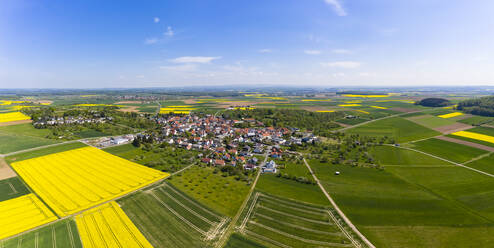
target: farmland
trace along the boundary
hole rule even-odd
[[[82,248],[82,244],[79,235],[77,227],[73,219],[65,219],[57,222],[14,238],[9,239],[5,241],[0,241],[0,247],[5,248],[20,248],[41,247],[64,248]]]
[[[272,196],[260,193],[255,193],[247,212],[239,228],[239,232],[251,239],[266,246],[285,247],[353,247],[352,243],[341,231],[336,223],[332,212],[325,207]]]
[[[30,193],[29,191],[20,180],[18,177],[11,177],[13,178],[3,179],[5,180],[0,180],[0,202],[3,201],[11,199]]]
[[[386,136],[395,139],[396,142],[407,142],[435,136],[440,134],[439,132],[432,130],[410,121],[399,117],[393,117],[381,120],[380,120],[351,129],[347,130],[347,133],[363,135],[364,136],[374,136],[381,137]]]
[[[225,228],[229,219],[208,208],[192,198],[188,196],[168,183],[163,184],[152,188],[144,192],[137,193],[119,200],[119,203],[130,218],[154,247],[203,247],[213,242],[218,236],[223,228]]]
[[[20,112],[12,112],[10,113],[0,113],[0,123],[7,122],[19,121],[24,120],[29,120],[30,118],[31,117],[27,116]]]
[[[430,139],[413,143],[414,148],[425,152],[431,154],[444,158],[446,158],[451,161],[461,163],[467,162],[467,161],[482,155],[487,152],[476,148],[464,145],[446,141],[432,138]]]
[[[215,172],[213,168],[193,166],[189,169],[177,175],[173,176],[170,180],[171,184],[208,207],[216,210],[220,213],[227,216],[232,217],[241,205],[249,190],[249,185],[245,182],[237,180],[231,176],[223,176],[222,173]]]
[[[55,220],[58,218],[33,194],[28,194],[23,196],[0,202],[0,227],[0,240],[41,225]]]
[[[92,147],[85,147],[12,163],[12,166],[23,179],[60,217],[75,213],[117,197],[124,195],[134,190],[165,178],[168,174],[164,173],[133,163]]]
[[[58,141],[45,138],[48,133],[47,130],[40,130],[36,129],[30,124],[17,124],[19,125],[5,126],[0,126],[0,154],[4,154],[17,151],[36,147],[46,145],[58,143]]]
[[[88,248],[111,247],[135,247],[152,248],[152,246],[139,231],[118,205],[114,202],[111,202],[85,212],[76,217],[76,223],[79,231],[83,246]]]

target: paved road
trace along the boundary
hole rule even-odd
[[[353,231],[355,233],[360,237],[365,244],[372,248],[376,247],[366,238],[346,216],[341,210],[336,203],[332,198],[327,192],[313,172],[310,166],[304,157],[303,160],[306,166],[316,182],[323,192],[332,205],[340,216],[345,222]]]

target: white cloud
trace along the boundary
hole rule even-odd
[[[352,69],[357,68],[361,66],[361,64],[360,62],[350,61],[339,61],[335,62],[321,63],[322,66],[329,67],[341,68],[348,69]]]
[[[164,34],[165,36],[172,37],[174,36],[174,32],[171,26],[169,26],[168,25],[167,30]]]
[[[220,59],[222,57],[211,57],[193,56],[183,56],[185,57],[180,57],[170,60],[171,62],[176,63],[209,63],[214,60]]]
[[[324,0],[326,4],[331,5],[338,16],[347,16],[347,14],[339,0]]]
[[[158,39],[156,38],[148,38],[143,42],[147,45],[149,45],[154,44],[158,42]]]
[[[400,29],[394,28],[382,28],[377,31],[383,35],[388,36],[389,36],[394,34],[400,31],[398,30]]]
[[[160,18],[156,17],[153,18],[154,23],[159,23],[160,22]]]
[[[262,49],[258,51],[260,52],[258,53],[270,53],[273,51],[270,49]]]
[[[330,52],[337,54],[351,54],[352,52],[352,51],[345,49],[334,49]]]
[[[317,50],[305,50],[304,53],[310,55],[317,55],[321,54],[321,51]]]
[[[182,64],[184,65],[168,66],[160,66],[160,69],[168,71],[177,72],[188,72],[196,70],[197,66],[193,64]]]

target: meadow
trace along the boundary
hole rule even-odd
[[[403,149],[395,147],[389,146],[377,146],[372,149],[372,156],[380,163],[378,164],[388,166],[395,165],[418,166],[427,166],[450,165],[449,163],[444,161],[415,151]]]
[[[429,139],[413,143],[413,148],[431,154],[435,155],[439,157],[447,159],[451,161],[459,163],[463,163],[468,161],[472,159],[487,153],[487,151],[482,150],[472,147],[438,139],[432,138]]]
[[[80,239],[78,230],[74,220],[70,218],[71,219],[62,220],[28,233],[4,241],[0,241],[0,247],[5,248],[25,248],[40,247],[63,248],[82,248],[82,244]]]
[[[456,123],[452,120],[451,120],[434,116],[424,115],[426,116],[419,117],[415,117],[412,121],[428,128],[436,128],[438,127],[450,125]]]
[[[399,117],[386,118],[388,119],[379,120],[350,129],[347,130],[346,133],[353,134],[357,134],[365,136],[374,136],[379,137],[386,136],[394,139],[398,143],[407,142],[432,137],[440,134],[439,132],[432,130],[410,121]]]
[[[117,197],[122,196],[130,192],[158,181],[168,176],[168,174],[136,164],[92,147],[84,147],[76,149],[43,156],[21,161],[14,161],[11,165],[23,180],[60,216],[64,216],[78,212]]]
[[[465,165],[472,168],[476,169],[492,174],[494,174],[494,155],[492,154],[490,154],[490,155],[474,161],[464,164]]]
[[[214,168],[194,166],[176,175],[172,176],[169,181],[174,186],[185,193],[189,196],[197,200],[209,208],[217,210],[221,214],[231,217],[233,217],[247,195],[250,187],[247,183],[236,179],[232,176],[225,176],[220,172],[215,172]]]

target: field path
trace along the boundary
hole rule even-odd
[[[474,171],[487,176],[492,177],[494,178],[494,175],[483,171],[466,166],[462,164],[451,161],[435,155],[431,154],[418,150],[411,148],[405,147],[401,147],[401,146],[397,148],[399,148],[413,151],[426,155],[430,156],[435,158],[452,164],[467,169]],[[395,147],[395,146],[387,144],[386,145]]]
[[[358,235],[367,246],[371,248],[375,248],[375,246],[366,238],[346,216],[341,210],[336,203],[328,193],[322,185],[318,179],[308,163],[304,157],[303,160],[310,173],[322,191],[335,209],[340,216],[345,222],[352,230],[352,231]],[[358,244],[350,235],[346,236],[351,240],[353,244],[357,243]],[[342,232],[346,233],[343,229]]]
[[[259,168],[255,179],[251,187],[247,196],[241,206],[223,234],[222,235],[214,247],[219,248],[223,247],[233,231],[236,223],[240,217],[253,193],[254,190],[261,173],[261,168]],[[269,153],[267,151],[271,149],[266,149],[266,150],[265,158],[261,166],[265,164],[268,158]]]
[[[403,113],[396,114],[387,116],[380,118],[375,119],[360,123],[352,126],[348,126],[341,129],[335,130],[335,132],[339,132],[354,128],[360,126],[368,124],[373,122],[390,118],[397,117],[399,116],[408,114],[412,113],[421,112],[425,112],[422,110],[419,110],[415,111]]]

